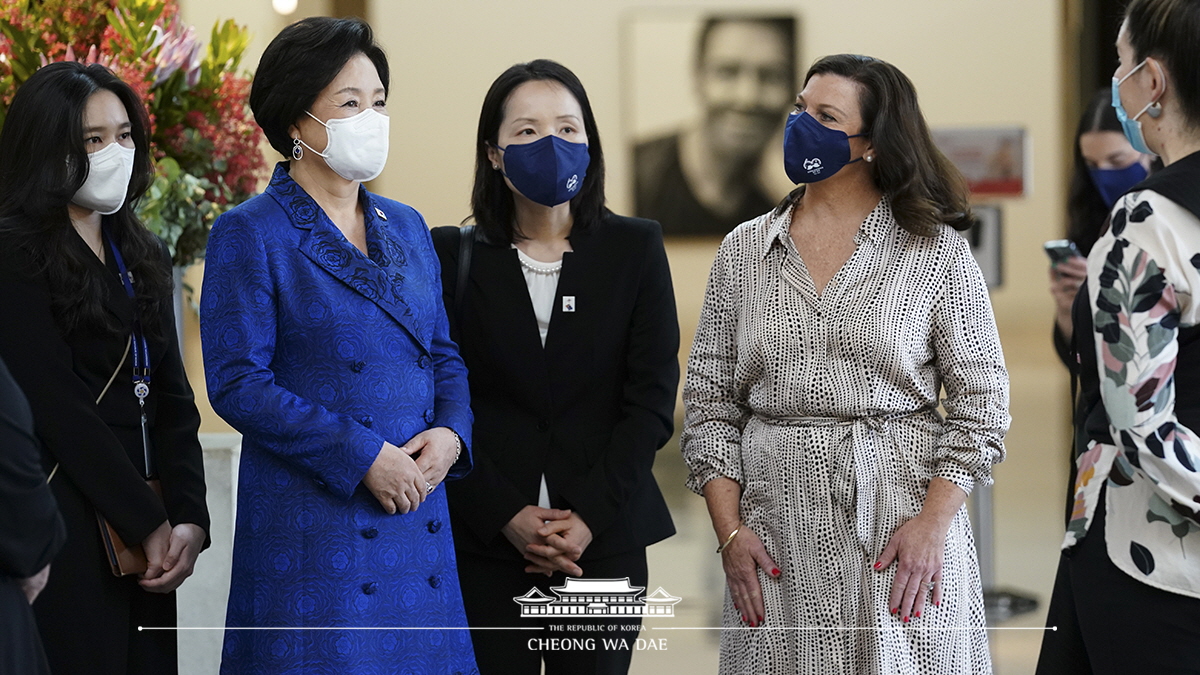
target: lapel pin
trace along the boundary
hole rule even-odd
[[[375,212],[379,218],[380,218],[385,221],[387,221],[387,217],[385,213],[379,208],[375,206]]]
[[[575,296],[563,296],[562,301],[562,312],[576,312],[576,303]]]

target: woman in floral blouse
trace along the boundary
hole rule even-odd
[[[1076,466],[1075,497],[1047,623],[1037,673],[1059,675],[1077,673],[1200,673],[1200,447],[1200,327],[1200,304],[1192,300],[1200,281],[1200,65],[1200,0],[1133,0],[1116,41],[1120,62],[1113,79],[1113,104],[1134,149],[1159,155],[1166,167],[1117,200],[1109,230],[1095,245],[1088,260],[1088,279],[1074,308],[1075,348],[1080,360],[1082,394],[1076,413]]]

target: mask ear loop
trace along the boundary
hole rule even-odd
[[[1155,100],[1147,107],[1146,112],[1151,119],[1158,119],[1163,114],[1163,109],[1160,100]],[[1166,81],[1165,75],[1156,60],[1155,65],[1158,68],[1160,77],[1164,84],[1164,93],[1165,95]]]
[[[492,168],[497,171],[503,176],[507,178],[506,174],[502,168],[500,167],[499,163],[493,163]],[[496,144],[488,141],[486,143],[497,150],[501,154],[505,153],[506,148],[502,148]]]
[[[320,157],[328,159],[328,155],[317,151],[299,138],[295,138],[292,156],[298,161],[303,155],[303,149],[299,148],[302,146]],[[304,112],[328,130],[329,128],[327,124],[314,116],[307,110]]]
[[[869,163],[874,161],[874,156],[865,154],[857,159],[853,159],[848,162],[847,161],[847,165],[861,161],[865,161]],[[862,137],[869,137],[869,133],[858,133],[860,134],[847,135],[847,141],[851,138]]]

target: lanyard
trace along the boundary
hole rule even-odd
[[[105,233],[119,271],[119,276],[126,292],[134,307],[131,342],[133,391],[139,403],[146,478],[152,475],[152,466],[147,418],[145,411],[145,400],[150,391],[150,360],[148,344],[137,314],[136,297],[132,282],[132,277],[127,268],[120,252],[113,239]]]

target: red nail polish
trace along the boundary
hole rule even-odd
[[[940,607],[941,605],[941,601],[934,603],[936,607]]]
[[[877,570],[881,568],[881,562],[875,562],[873,566],[873,568]]]
[[[917,612],[915,612],[914,617],[916,618],[920,618],[921,614],[919,611]]]
[[[764,618],[761,616],[758,617],[758,622],[761,626],[762,623],[764,623]]]
[[[890,611],[891,614],[897,614],[898,612],[898,608],[891,608]]]
[[[904,616],[902,620],[904,623],[908,623],[909,622],[909,618],[908,616]]]
[[[781,572],[778,568],[773,568],[771,572],[772,576],[778,576],[782,573]]]

